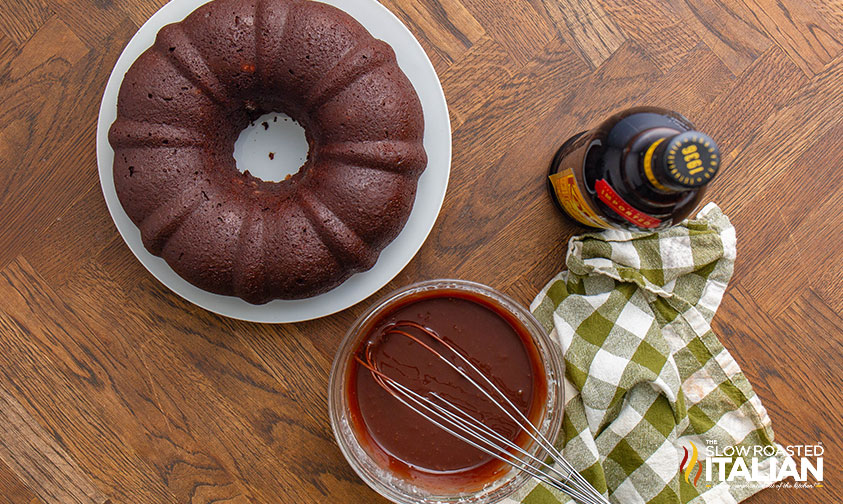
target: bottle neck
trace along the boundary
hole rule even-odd
[[[682,189],[678,189],[669,185],[665,184],[664,177],[658,177],[657,175],[661,170],[665,148],[670,137],[663,137],[650,144],[645,151],[640,164],[640,168],[643,175],[642,180],[646,181],[650,188],[657,193],[671,194],[682,191]]]

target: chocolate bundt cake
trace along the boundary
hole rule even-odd
[[[401,231],[413,206],[418,178],[428,162],[422,143],[424,125],[421,105],[412,85],[400,69],[391,46],[372,37],[356,20],[335,7],[309,0],[215,0],[197,9],[181,22],[162,27],[153,46],[141,55],[127,72],[119,92],[117,117],[108,134],[115,153],[114,178],[118,198],[131,220],[139,227],[145,248],[164,259],[183,278],[205,290],[260,304],[276,299],[308,298],[334,288],[354,273],[372,268],[381,252]],[[268,182],[238,171],[233,155],[235,140],[252,119],[271,111],[284,112],[303,125],[310,148],[307,161],[293,177],[281,182]]]

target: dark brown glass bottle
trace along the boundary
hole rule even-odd
[[[597,228],[616,228],[640,231],[658,230],[680,223],[698,206],[707,185],[716,177],[720,164],[720,153],[714,141],[706,135],[697,131],[687,119],[677,113],[653,107],[636,107],[616,114],[592,130],[577,134],[564,143],[555,156],[551,165],[548,184],[552,198],[562,212],[580,225]]]

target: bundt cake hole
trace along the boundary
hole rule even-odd
[[[306,163],[309,153],[309,147],[305,129],[296,121],[284,113],[272,112],[251,120],[239,134],[234,146],[234,156],[237,169],[242,173],[247,172],[257,178],[266,182],[282,182],[299,172]]]

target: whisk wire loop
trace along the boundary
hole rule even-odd
[[[569,471],[570,475],[582,485],[591,486],[570,464],[553,444],[541,435],[537,427],[533,425],[520,409],[516,407],[508,397],[483,373],[466,357],[456,348],[441,337],[438,333],[415,322],[409,321],[402,321],[389,329],[386,333],[399,334],[409,338],[433,354],[453,369],[482,393],[514,422],[523,428],[529,437],[543,449],[560,465]],[[423,342],[418,338],[407,332],[396,329],[399,325],[412,327],[422,332],[445,347],[464,363],[499,396],[506,405],[519,416],[520,420],[515,418],[504,405],[492,398],[485,388],[481,387],[464,371],[431,347]]]
[[[401,384],[387,377],[382,378],[400,392],[392,394],[396,399],[410,409],[431,421],[431,415],[460,430],[473,437],[473,440],[441,423],[435,422],[437,426],[446,432],[489,455],[510,465],[528,474],[534,478],[570,495],[584,504],[599,504],[603,502],[593,500],[590,495],[583,493],[578,489],[550,476],[541,470],[535,468],[522,460],[505,456],[506,450],[492,443],[478,435],[475,429],[461,421],[445,409]],[[530,454],[510,441],[503,438],[505,444],[522,453],[526,456],[562,476],[553,466]],[[475,418],[468,415],[479,426],[483,426]],[[419,408],[425,410],[428,414],[423,413]],[[360,363],[367,367],[366,363]],[[413,402],[415,406],[407,401]]]
[[[434,331],[420,324],[410,321],[401,321],[388,328],[384,334],[399,335],[408,338],[441,360],[481,393],[527,434],[529,438],[550,456],[552,464],[532,454],[492,429],[439,394],[430,391],[425,396],[413,390],[382,372],[374,361],[370,346],[365,352],[365,359],[356,356],[357,362],[370,371],[377,384],[401,403],[449,434],[483,452],[570,496],[581,504],[609,504],[608,500],[580,475],[560,452],[490,379],[460,351]],[[491,390],[500,399],[495,399],[490,392],[467,373],[464,369],[447,358],[439,351],[403,328],[414,328],[435,341],[453,354]],[[535,468],[530,461],[539,464]]]

